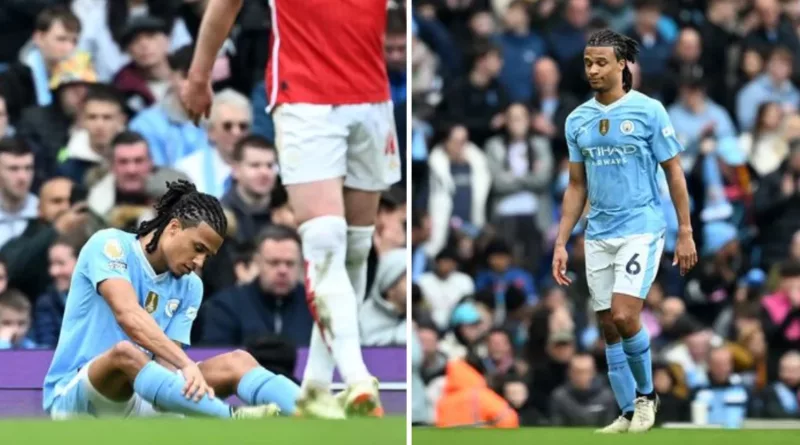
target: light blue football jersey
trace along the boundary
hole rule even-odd
[[[590,209],[585,239],[596,240],[659,232],[665,229],[666,224],[662,209],[657,177],[660,164],[679,154],[683,149],[676,136],[664,106],[658,101],[636,91],[630,91],[617,101],[607,106],[591,99],[578,107],[567,117],[565,130],[570,162],[584,163],[587,181],[587,192]]]
[[[94,234],[80,252],[71,281],[58,344],[44,383],[43,406],[46,412],[50,408],[56,395],[71,381],[81,367],[119,342],[130,339],[117,323],[109,306],[97,290],[99,284],[107,279],[119,278],[131,282],[140,304],[155,320],[168,337],[185,345],[189,345],[191,328],[201,303],[203,292],[202,280],[194,273],[178,278],[167,272],[157,275],[146,258],[140,243],[133,234],[114,229],[105,229]]]

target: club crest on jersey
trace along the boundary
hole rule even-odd
[[[152,291],[149,291],[146,297],[144,308],[148,313],[153,314],[156,310],[158,306],[159,295]]]
[[[634,130],[634,126],[633,122],[629,120],[624,120],[620,125],[620,131],[624,134],[631,134]]]
[[[169,299],[165,307],[165,311],[166,315],[170,318],[172,318],[180,303],[180,300],[176,299]]]
[[[610,127],[610,123],[608,119],[601,119],[599,123],[599,131],[601,135],[606,135]]]

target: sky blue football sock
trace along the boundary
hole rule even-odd
[[[606,347],[606,355],[608,367],[608,375],[611,387],[618,405],[622,413],[634,412],[633,402],[635,397],[636,384],[629,365],[628,360],[624,351],[622,341],[614,344],[608,344]]]
[[[238,383],[237,394],[242,401],[249,405],[260,405],[274,403],[279,406],[283,415],[293,415],[295,412],[297,398],[299,397],[300,390],[299,386],[289,379],[282,375],[277,375],[260,366],[251,370],[244,375]]]
[[[639,332],[632,337],[622,340],[623,347],[629,365],[634,378],[636,382],[637,390],[640,394],[647,395],[653,393],[653,383],[650,341],[649,334],[643,326]]]
[[[192,416],[206,416],[222,418],[230,418],[232,413],[229,405],[218,399],[211,399],[206,395],[198,402],[186,398],[182,391],[186,381],[182,376],[175,372],[170,371],[152,360],[140,370],[134,381],[134,391],[154,406],[171,412],[184,414]]]

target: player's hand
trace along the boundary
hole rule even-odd
[[[209,386],[202,374],[197,364],[193,363],[181,369],[181,371],[186,381],[183,389],[183,393],[186,398],[199,402],[205,394],[212,399],[214,398],[214,392],[213,388]]]
[[[188,78],[182,87],[180,93],[180,100],[191,120],[197,125],[203,117],[208,118],[210,115],[210,111],[213,98],[213,92],[210,80],[200,80]]]
[[[567,270],[568,254],[565,246],[559,246],[557,245],[554,250],[554,254],[552,266],[552,273],[553,277],[558,284],[566,286],[570,285],[572,281],[567,275]]]
[[[696,265],[698,258],[695,245],[691,231],[681,231],[678,236],[673,262],[673,266],[679,265],[680,273],[683,276]]]

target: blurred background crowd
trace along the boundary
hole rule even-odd
[[[107,226],[130,230],[153,215],[152,205],[166,190],[166,181],[189,178],[199,190],[221,199],[229,220],[226,242],[200,273],[205,286],[204,302],[192,333],[193,344],[211,346],[249,346],[256,356],[278,360],[287,349],[292,357],[298,346],[308,346],[313,321],[306,304],[296,223],[281,182],[271,119],[265,111],[264,71],[269,53],[270,13],[267,0],[246,0],[242,11],[212,70],[215,94],[210,117],[197,125],[188,119],[177,97],[192,59],[192,48],[206,0],[3,0],[0,7],[0,157],[0,348],[55,348],[71,278],[81,247],[94,232]],[[406,295],[405,284],[406,202],[405,179],[382,196],[370,262],[368,286],[360,316],[364,346],[405,345],[405,329]],[[404,4],[389,1],[385,53],[395,111],[401,156],[405,159],[406,111],[406,13]],[[285,364],[291,375],[294,363]]]
[[[560,425],[600,426],[610,423],[619,412],[607,381],[603,339],[588,303],[581,221],[569,245],[570,288],[555,287],[550,275],[551,254],[568,176],[564,121],[574,108],[592,96],[584,76],[582,52],[589,33],[607,27],[636,39],[640,46],[640,61],[632,66],[634,88],[663,101],[685,151],[682,156],[691,198],[693,227],[701,262],[684,277],[671,265],[677,233],[677,221],[662,172],[661,197],[668,224],[666,246],[660,272],[646,300],[642,320],[652,339],[655,387],[662,400],[658,422],[704,421],[738,427],[744,418],[800,418],[800,82],[800,0],[416,0],[413,5],[412,40],[412,195],[413,419],[416,424],[513,426]]]

